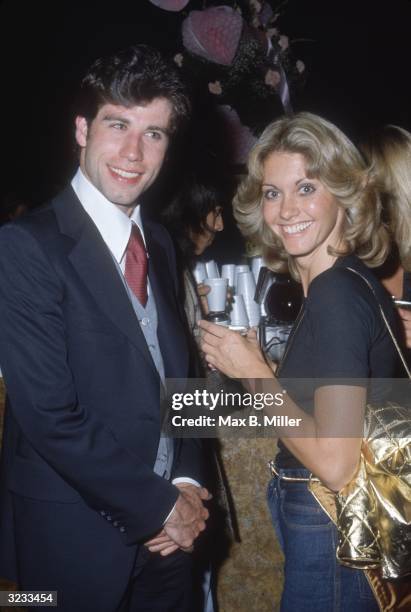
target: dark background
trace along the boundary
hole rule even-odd
[[[13,0],[4,0],[0,5],[0,53],[2,104],[1,130],[3,149],[1,195],[10,192],[20,193],[37,202],[56,192],[72,173],[75,162],[72,128],[72,92],[82,72],[95,57],[135,42],[147,42],[173,54],[181,48],[180,29],[182,14],[163,11],[144,0],[90,3],[85,5],[60,0],[54,3],[27,2],[23,4]],[[279,24],[281,31],[294,40],[295,57],[303,60],[307,67],[307,80],[304,88],[294,100],[294,108],[314,111],[334,121],[355,140],[378,123],[393,122],[411,130],[410,50],[411,2],[407,0],[394,0],[381,4],[368,0],[340,2],[317,0],[290,0],[284,6]],[[186,9],[201,8],[202,1],[192,0]]]

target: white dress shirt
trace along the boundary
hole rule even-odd
[[[85,176],[79,167],[71,183],[74,190],[83,207],[96,226],[104,241],[122,270],[123,274],[125,270],[125,255],[132,228],[132,223],[135,223],[139,228],[145,244],[145,239],[140,210],[140,204],[136,206],[131,216],[128,216],[106,198]]]

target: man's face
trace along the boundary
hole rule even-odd
[[[76,120],[76,140],[81,149],[80,158],[81,170],[94,186],[109,200],[127,214],[131,215],[137,199],[155,180],[162,166],[169,143],[172,108],[171,103],[164,98],[157,98],[144,106],[125,107],[120,105],[106,104],[101,107],[92,122],[88,124],[85,118],[78,116]]]

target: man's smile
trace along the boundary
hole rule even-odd
[[[108,167],[111,173],[114,174],[116,179],[119,178],[124,180],[127,182],[131,182],[133,183],[137,181],[140,176],[142,176],[143,173],[128,171],[112,166],[109,165]]]

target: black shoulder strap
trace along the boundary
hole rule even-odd
[[[378,304],[381,315],[387,329],[403,365],[408,377],[411,379],[411,372],[406,361],[393,332],[382,307],[379,301],[374,289],[369,281],[359,272],[353,268],[347,267],[346,269],[350,271],[363,279],[373,294]]]

